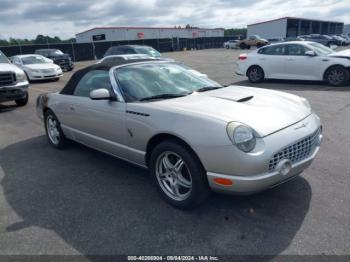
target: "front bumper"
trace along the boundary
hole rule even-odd
[[[258,139],[256,149],[250,153],[243,153],[234,147],[222,147],[221,150],[216,149],[216,157],[209,157],[209,153],[200,156],[204,164],[207,171],[207,176],[210,187],[215,191],[242,194],[248,194],[258,192],[269,188],[286,181],[298,175],[311,164],[319,149],[322,139],[322,128],[319,119],[315,114],[312,114],[301,121],[284,129],[263,138]],[[284,162],[288,162],[288,171],[282,168]],[[227,183],[223,184],[219,181],[226,181]]]
[[[300,174],[304,170],[310,166],[317,153],[319,149],[319,145],[312,154],[311,156],[293,165],[289,173],[284,175],[277,171],[269,173],[265,173],[253,176],[234,176],[207,172],[208,182],[209,180],[209,185],[213,191],[224,193],[241,194],[251,194],[255,193],[274,187],[290,180]],[[221,185],[214,182],[217,178],[224,179],[228,179],[232,181],[232,185],[226,186]]]
[[[68,60],[55,60],[54,63],[60,66],[62,70],[70,70],[74,68],[74,65],[72,61]]]
[[[25,97],[28,91],[28,86],[29,84],[26,80],[25,82],[21,82],[16,84],[17,85],[10,86],[6,86],[0,87],[0,102],[12,101],[14,100],[21,99]]]
[[[40,80],[53,79],[61,77],[63,75],[62,71],[58,71],[56,72],[51,72],[47,73],[39,72],[37,73],[31,72],[29,76],[31,80]]]

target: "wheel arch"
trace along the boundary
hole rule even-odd
[[[345,66],[341,64],[334,64],[329,66],[324,70],[322,78],[324,80],[326,80],[326,75],[327,71],[334,67],[338,67],[336,66],[342,67],[347,70],[349,71],[349,75],[350,73],[350,66]]]
[[[150,161],[150,157],[153,150],[156,146],[162,142],[167,141],[174,141],[180,144],[190,151],[193,155],[199,162],[203,169],[205,170],[205,169],[198,155],[195,151],[190,145],[190,144],[180,137],[173,134],[167,133],[161,133],[154,135],[148,142],[146,147],[146,151],[145,160],[147,166],[149,167]]]
[[[257,64],[252,64],[254,65],[250,65],[247,69],[245,75],[248,76],[248,73],[251,68],[255,66],[260,67],[263,72],[265,78],[266,76],[266,74],[264,70],[261,66]]]

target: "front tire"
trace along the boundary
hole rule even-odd
[[[253,83],[260,83],[264,81],[264,73],[263,69],[259,66],[253,66],[249,68],[247,72],[247,76],[250,82]]]
[[[28,103],[29,97],[28,92],[26,92],[25,95],[25,97],[20,99],[16,99],[15,102],[17,105],[18,106],[24,106]]]
[[[150,169],[153,180],[163,198],[170,204],[181,209],[188,209],[196,207],[204,201],[209,196],[209,188],[206,177],[206,173],[197,157],[193,155],[194,153],[176,140],[171,140],[169,141],[162,142],[155,147],[151,154],[150,161]]]
[[[349,71],[345,68],[341,66],[333,66],[326,71],[325,75],[325,79],[329,85],[334,86],[344,86],[348,84],[350,76]]]
[[[44,116],[45,128],[46,134],[50,144],[54,147],[60,149],[64,147],[67,143],[67,141],[61,128],[60,123],[54,113],[50,110],[49,110],[45,112]]]
[[[239,45],[240,49],[246,49],[247,47],[248,46],[244,43],[242,43]]]

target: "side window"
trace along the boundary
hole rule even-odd
[[[13,63],[16,64],[20,64],[20,59],[18,57],[14,57],[13,59]]]
[[[130,48],[123,48],[123,54],[136,54],[137,53],[134,49]]]
[[[277,45],[273,46],[268,46],[263,48],[258,51],[258,53],[266,55],[285,55],[285,45]]]
[[[109,90],[111,92],[112,89],[109,76],[109,72],[108,71],[100,70],[95,70],[87,73],[81,78],[74,91],[73,95],[76,96],[88,97],[90,96],[90,92],[96,89],[105,88]]]
[[[287,55],[294,56],[305,56],[305,52],[308,51],[304,46],[295,44],[292,44],[287,46]]]

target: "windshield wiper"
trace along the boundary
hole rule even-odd
[[[184,94],[166,94],[156,95],[148,97],[143,98],[138,101],[141,101],[151,100],[158,99],[163,99],[174,98],[186,96],[190,93],[186,93]]]
[[[223,86],[206,86],[208,87],[203,87],[199,89],[196,90],[196,92],[203,92],[211,90],[219,89],[225,87]]]

